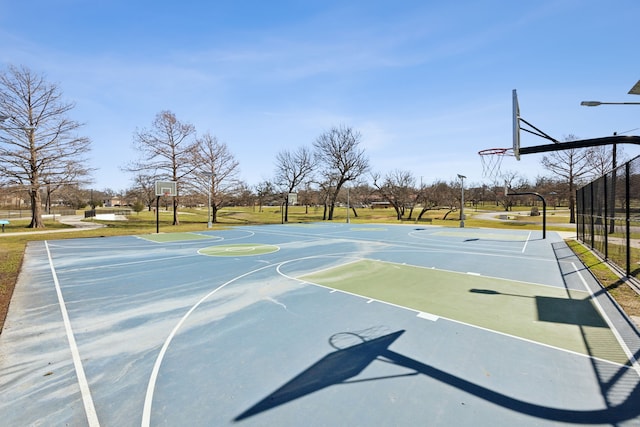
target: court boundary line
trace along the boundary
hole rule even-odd
[[[613,323],[606,312],[603,308],[584,278],[581,272],[576,266],[575,262],[571,262],[571,264],[590,296],[592,301],[594,302],[602,316],[604,317],[605,321],[616,338],[619,344],[628,358],[632,368],[638,375],[640,378],[640,365]]]
[[[74,335],[57,275],[47,241],[45,240],[45,246],[58,300],[69,345],[81,395],[88,423],[92,427],[99,427],[100,425],[95,407],[85,373],[77,344]]]

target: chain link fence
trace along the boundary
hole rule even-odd
[[[626,276],[638,279],[640,275],[640,155],[630,161],[592,182],[577,190],[576,198],[577,202],[577,238],[621,271]]]

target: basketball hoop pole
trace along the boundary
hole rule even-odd
[[[513,196],[528,195],[532,195],[536,196],[542,201],[543,205],[543,239],[546,239],[546,201],[544,197],[538,193],[536,192],[524,192],[516,193],[508,192],[508,194],[506,194],[506,190],[504,195]],[[505,190],[506,189],[509,187],[505,186]]]
[[[346,223],[350,223],[349,211],[350,207],[349,194],[349,187],[346,188],[347,192],[347,202],[346,219]]]
[[[208,212],[207,210],[208,220],[207,227],[212,229],[212,218],[211,207],[212,209],[211,200],[211,188],[212,186],[213,188],[213,180],[215,177],[215,173],[209,172],[203,172],[203,175],[211,179],[211,181],[207,183],[208,191]],[[208,184],[212,184],[210,188]]]
[[[156,202],[156,234],[159,234],[159,203],[160,197],[158,194]]]

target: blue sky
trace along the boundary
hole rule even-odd
[[[135,129],[149,128],[156,114],[164,109],[174,112],[180,120],[192,123],[199,133],[209,132],[225,143],[240,163],[241,176],[250,186],[272,177],[277,152],[308,145],[331,126],[346,125],[360,131],[373,170],[384,174],[395,169],[412,171],[418,181],[453,180],[459,172],[472,183],[484,183],[478,150],[512,146],[511,90],[518,89],[521,116],[558,140],[570,134],[586,139],[640,128],[640,106],[581,107],[581,100],[640,101],[640,96],[626,93],[640,78],[637,23],[640,7],[638,0],[539,0],[534,2],[494,1],[346,1],[237,1],[33,0],[0,0],[0,66],[24,65],[58,84],[66,100],[77,103],[70,117],[86,124],[82,132],[92,140],[91,166],[96,168],[94,188],[126,189],[133,178],[118,168],[138,156],[131,146]],[[520,161],[506,157],[501,167],[530,179],[549,174],[540,165],[541,155],[527,155]],[[522,145],[543,145],[546,141],[524,134]],[[628,157],[640,153],[636,147],[624,147]]]

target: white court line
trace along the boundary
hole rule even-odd
[[[581,272],[577,267],[575,263],[570,262],[578,276],[589,293],[593,302],[595,303],[599,311],[605,320],[610,329],[613,333],[626,355],[631,363],[633,368],[640,377],[640,365],[626,344],[624,340],[620,335],[614,325],[609,318],[599,302],[588,285]]]
[[[144,402],[141,426],[146,427],[150,426],[151,422],[151,413],[153,397],[156,383],[160,368],[167,350],[178,331],[185,322],[196,309],[211,296],[228,285],[240,279],[262,270],[269,268],[273,268],[273,265],[267,265],[243,274],[234,278],[219,286],[207,294],[194,304],[180,320],[173,329],[165,341],[157,357],[150,376]]]
[[[428,320],[433,321],[437,321],[439,318],[439,316],[430,313],[424,312],[419,312],[417,316],[417,317]]]
[[[59,303],[70,348],[73,362],[78,381],[83,402],[89,426],[96,427],[100,426],[97,415],[83,367],[79,352],[71,326],[66,307],[57,276],[53,263],[51,255],[47,241],[44,241],[45,245]]]
[[[528,234],[521,252],[524,253],[529,242],[531,237],[532,232],[528,232],[530,233]]]

